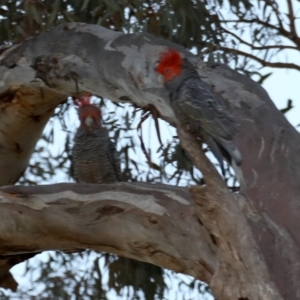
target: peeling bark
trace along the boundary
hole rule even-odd
[[[217,299],[251,299],[255,300],[266,299],[282,299],[279,294],[274,284],[270,279],[266,265],[256,245],[247,222],[247,218],[260,218],[257,214],[248,207],[246,211],[243,212],[240,206],[242,204],[246,206],[245,198],[239,195],[230,193],[221,178],[207,158],[197,142],[191,135],[186,133],[178,128],[178,134],[182,145],[189,154],[195,166],[202,170],[205,179],[207,183],[205,187],[192,186],[190,191],[196,201],[196,215],[209,233],[217,247],[218,265],[210,282],[211,288]]]
[[[85,249],[109,252],[154,264],[209,281],[213,273],[216,263],[215,252],[216,248],[207,232],[199,222],[195,215],[193,203],[187,189],[173,187],[161,185],[119,183],[112,185],[97,185],[61,184],[46,186],[30,187],[12,186],[2,188],[0,194],[0,238],[1,242],[0,253],[2,260],[7,256],[41,252],[47,250],[73,251]]]
[[[18,258],[48,250],[77,251],[85,249],[109,252],[150,263],[179,272],[193,276],[198,279],[211,283],[211,287],[219,299],[239,299],[243,297],[251,299],[281,299],[269,278],[266,266],[256,247],[246,221],[245,215],[255,215],[249,206],[244,214],[236,202],[247,204],[243,198],[237,195],[232,203],[232,196],[226,189],[214,191],[208,188],[193,187],[191,192],[197,201],[197,213],[188,189],[163,185],[118,183],[113,185],[80,184],[61,184],[31,187],[12,186],[0,188],[0,242],[0,259],[8,258],[12,262],[18,263]],[[241,225],[238,229],[235,220]]]
[[[226,105],[240,125],[236,141],[243,157],[241,168],[234,168],[242,186],[240,195],[230,194],[212,166],[198,150],[193,151],[188,136],[180,135],[181,142],[192,155],[195,164],[203,171],[207,185],[204,190],[196,187],[191,190],[196,202],[196,216],[192,205],[185,205],[184,201],[192,201],[186,190],[181,197],[182,203],[175,201],[174,194],[168,198],[158,191],[159,196],[149,192],[153,187],[138,185],[117,185],[112,188],[122,192],[112,195],[107,186],[87,187],[72,185],[67,188],[75,193],[63,193],[63,186],[25,188],[13,187],[2,190],[1,210],[0,255],[14,255],[45,250],[46,245],[51,245],[51,249],[72,249],[90,247],[142,260],[188,274],[211,283],[213,292],[220,299],[300,299],[300,248],[299,221],[300,217],[299,150],[300,139],[298,133],[275,107],[262,87],[248,78],[225,66],[205,64],[176,44],[145,34],[125,34],[108,30],[99,26],[74,23],[59,26],[10,48],[1,54],[0,75],[0,185],[13,184],[25,169],[34,147],[46,123],[56,106],[64,100],[66,96],[86,92],[105,97],[113,101],[131,102],[140,107],[151,105],[155,106],[163,119],[174,125],[176,121],[168,103],[168,95],[155,71],[158,55],[166,46],[177,49],[195,65],[200,76]],[[98,217],[112,222],[112,228],[123,228],[115,237],[108,236],[98,223]],[[82,224],[96,226],[101,240],[80,228]],[[138,195],[143,192],[150,197],[142,202]],[[61,213],[69,221],[74,219],[72,226],[62,218],[57,218]],[[180,249],[188,242],[192,245],[190,249]],[[40,236],[34,243],[27,236]],[[176,195],[180,189],[165,187],[173,190]],[[49,225],[36,227],[42,221]],[[131,227],[133,215],[136,227]],[[49,232],[54,236],[46,240]],[[54,234],[61,235],[58,242]],[[93,214],[90,220],[85,213]],[[96,201],[91,200],[94,192]],[[118,243],[126,241],[123,247]]]

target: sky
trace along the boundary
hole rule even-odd
[[[263,75],[270,72],[274,73],[264,82],[263,86],[266,90],[277,107],[279,109],[285,108],[288,99],[292,99],[293,101],[294,108],[286,114],[286,117],[293,126],[300,124],[300,103],[299,98],[300,72],[292,70],[278,69],[272,69],[265,67],[262,71]],[[283,53],[280,53],[274,60],[285,62],[292,62],[300,65],[300,52],[296,52],[291,50],[287,50]],[[24,269],[24,265],[20,264],[12,269],[12,272],[16,278],[20,285],[28,285],[28,279],[23,276]],[[300,16],[300,2],[293,1],[295,7],[295,11],[298,11],[298,15]],[[285,0],[279,0],[281,10],[286,11]],[[70,122],[71,122],[75,128],[78,124],[75,116]],[[177,294],[176,293],[175,289],[169,296],[171,300],[173,295]],[[148,138],[148,144],[153,144],[153,139]],[[299,21],[297,25],[298,33],[300,33],[300,24]],[[145,128],[149,126],[153,128],[153,124],[146,123]],[[61,178],[54,178],[54,182],[60,182]],[[111,294],[111,299],[118,299],[115,295]],[[198,299],[196,295],[191,295],[191,299]],[[166,135],[170,137],[170,132],[166,131]],[[75,115],[75,111],[71,113],[71,117]],[[146,136],[150,133],[145,130]],[[60,141],[61,137],[55,137]],[[160,160],[156,156],[155,160]],[[144,160],[142,156],[140,160]],[[188,277],[183,277],[187,279],[188,281]],[[169,284],[172,285],[171,281]]]
[[[300,75],[300,71],[281,69],[272,69],[268,67],[264,67],[262,73],[265,74],[272,72],[273,74],[264,81],[263,87],[265,88],[273,102],[274,102],[278,109],[286,108],[287,100],[289,99],[293,100],[294,108],[285,115],[289,121],[293,126],[297,126],[300,122],[300,95],[299,91]],[[285,50],[272,59],[272,62],[287,62],[294,63],[300,66],[300,52],[292,50]],[[295,12],[297,12],[296,16],[300,17],[300,2],[295,0],[291,2],[293,3]],[[286,0],[279,0],[278,2],[280,6],[280,12],[287,12]],[[296,27],[299,36],[300,32],[300,18],[296,22]],[[291,44],[289,43],[285,43],[286,41],[283,42],[286,44]]]

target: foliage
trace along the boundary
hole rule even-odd
[[[203,43],[209,41],[213,44],[218,44],[222,39],[218,20],[217,16],[213,25],[211,22],[212,15],[216,15],[213,9],[214,5],[222,3],[205,1],[180,1],[168,0],[163,2],[155,0],[150,0],[146,1],[136,0],[123,1],[113,0],[108,1],[102,0],[87,0],[83,1],[69,0],[64,1],[60,0],[51,1],[33,0],[25,0],[21,1],[1,1],[2,8],[0,12],[2,17],[0,24],[1,39],[0,43],[19,41],[64,22],[82,22],[96,24],[115,30],[129,32],[148,32],[172,40],[189,48]],[[245,4],[249,5],[247,1],[243,0]]]
[[[277,54],[287,49],[300,50],[300,41],[295,29],[295,14],[290,4],[292,0],[287,0],[288,14],[280,13],[279,1],[261,0],[254,1],[246,0],[167,0],[163,1],[153,0],[56,0],[52,1],[34,0],[0,0],[0,45],[16,43],[59,24],[73,21],[97,24],[115,30],[126,32],[148,32],[176,42],[195,52],[206,60],[215,63],[229,63],[241,72],[256,77],[261,85],[272,73],[262,75],[259,70],[259,66],[265,66],[300,70],[300,66],[293,63],[283,63],[275,61]],[[171,273],[154,266],[147,265],[127,259],[107,254],[96,255],[90,251],[78,254],[50,253],[44,262],[27,263],[26,276],[35,270],[39,270],[40,276],[31,280],[31,285],[35,282],[43,283],[45,288],[38,298],[69,299],[70,294],[75,298],[106,299],[111,289],[129,299],[163,299],[168,288],[165,282]],[[175,130],[160,119],[156,127],[153,116],[141,122],[146,113],[141,110],[128,104],[118,104],[97,97],[93,100],[102,107],[104,116],[104,125],[109,129],[111,137],[117,141],[117,147],[121,154],[124,181],[162,182],[177,185],[203,184],[200,172],[196,171],[185,152],[179,145]],[[70,161],[73,138],[78,122],[71,98],[56,109],[41,138],[30,161],[30,165],[17,184],[29,185],[72,180],[70,172]],[[239,188],[231,169],[227,167],[225,181],[234,192]],[[191,279],[188,287],[205,294],[204,286]],[[81,264],[81,258],[90,267],[77,273],[73,263]],[[34,297],[34,288],[19,293],[27,293],[27,298]],[[159,129],[161,141],[152,134],[150,144],[148,136]],[[101,280],[104,276],[109,276],[106,287]],[[286,112],[293,105],[289,101]],[[56,269],[64,275],[57,276]]]

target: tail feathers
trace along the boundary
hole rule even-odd
[[[210,148],[211,152],[213,153],[215,157],[218,161],[220,165],[222,173],[222,174],[225,178],[225,170],[224,166],[222,150],[212,137],[209,136],[207,140],[207,143]]]
[[[242,163],[242,158],[240,152],[236,147],[232,141],[225,140],[221,139],[214,139],[213,137],[209,136],[207,140],[207,143],[210,148],[211,151],[219,162],[223,176],[225,176],[225,172],[223,159],[225,158],[228,162],[230,164],[232,164],[232,159],[238,167]]]
[[[232,161],[233,159],[237,166],[241,165],[242,161],[242,157],[240,152],[236,146],[234,145],[233,141],[221,139],[218,139],[217,141],[226,151],[230,157],[229,163],[231,163],[231,159]]]

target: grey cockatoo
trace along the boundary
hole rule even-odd
[[[96,106],[90,103],[90,97],[83,97],[74,101],[79,106],[78,115],[79,113],[80,125],[75,136],[72,156],[73,172],[73,176],[77,183],[112,183],[120,181],[121,177],[119,153],[116,150],[115,144],[110,140],[107,129],[103,127],[101,123],[102,117],[101,110]]]
[[[195,136],[200,138],[207,143],[213,153],[218,160],[224,173],[223,156],[227,159],[230,164],[233,160],[239,166],[242,160],[240,152],[233,142],[233,137],[236,132],[236,125],[233,119],[224,106],[212,93],[209,88],[200,78],[196,70],[188,60],[182,58],[181,54],[177,51],[172,49],[168,49],[160,54],[160,58],[157,66],[156,71],[163,76],[165,86],[170,93],[170,104],[181,126],[182,126]]]

